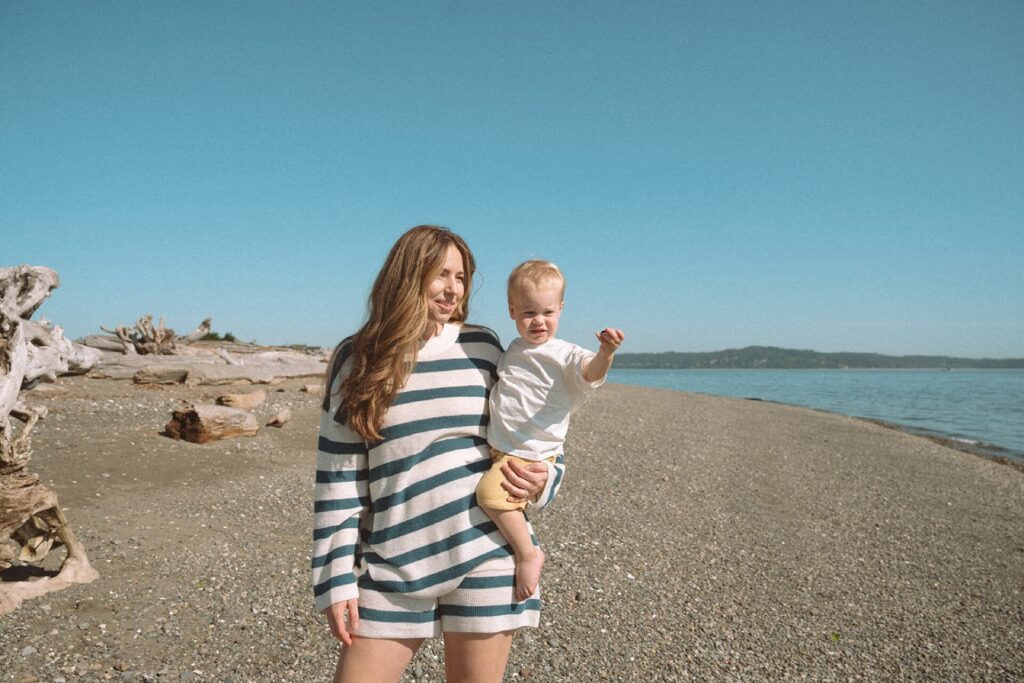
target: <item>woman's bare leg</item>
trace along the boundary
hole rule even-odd
[[[355,637],[351,646],[344,646],[338,662],[333,683],[397,683],[401,678],[409,662],[422,643],[424,639],[382,639]]]
[[[444,646],[447,683],[501,683],[509,656],[514,631],[492,634],[444,632]]]

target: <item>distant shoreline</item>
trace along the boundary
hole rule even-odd
[[[1024,369],[1024,358],[976,359],[958,357],[918,355],[894,356],[872,353],[839,352],[831,353],[764,346],[749,346],[744,348],[707,352],[619,353],[616,358],[616,369],[851,369],[909,369],[932,370],[981,369]]]

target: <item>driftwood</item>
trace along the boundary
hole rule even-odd
[[[180,384],[186,381],[189,371],[187,368],[166,367],[154,366],[147,366],[137,371],[132,378],[134,384]]]
[[[55,545],[64,544],[67,554],[57,574],[33,581],[16,581],[0,583],[0,615],[12,611],[24,600],[64,588],[72,584],[92,582],[98,575],[89,563],[84,547],[76,538],[59,506],[56,494],[40,483],[39,477],[25,470],[31,454],[31,432],[36,423],[46,415],[45,408],[31,406],[21,398],[21,391],[41,381],[53,381],[58,374],[88,371],[98,355],[65,339],[59,327],[52,327],[45,321],[34,322],[28,319],[59,284],[57,272],[43,267],[20,266],[0,269],[0,570],[16,562],[41,562]],[[11,417],[25,424],[17,435]]]
[[[253,436],[258,432],[259,426],[255,416],[243,410],[226,406],[210,405],[191,405],[173,412],[172,419],[165,427],[165,433],[172,438],[197,443],[205,443],[216,440],[244,436]]]
[[[137,383],[185,383],[191,385],[230,385],[275,384],[285,379],[323,376],[327,365],[321,354],[311,354],[288,350],[267,350],[263,347],[233,343],[201,341],[186,347],[179,347],[180,353],[176,355],[126,355],[120,352],[103,351],[96,369],[91,372],[92,377],[133,380]],[[232,349],[229,354],[225,347]],[[233,361],[229,363],[225,355]]]
[[[269,427],[281,427],[291,419],[291,412],[289,408],[286,407],[281,410],[272,417],[265,425]]]
[[[190,334],[178,337],[173,329],[166,327],[165,320],[161,317],[157,326],[153,326],[153,315],[147,314],[140,318],[133,327],[119,326],[112,329],[101,326],[102,330],[112,335],[115,339],[99,337],[88,337],[86,341],[92,340],[100,344],[99,348],[109,349],[112,343],[119,343],[123,353],[127,355],[174,355],[180,353],[180,348],[202,339],[211,332],[212,318],[207,318]]]
[[[179,337],[179,342],[185,344],[190,344],[193,342],[201,340],[211,333],[212,329],[212,318],[208,317],[192,332],[180,338]]]
[[[248,393],[234,394],[226,394],[219,396],[216,400],[216,404],[246,410],[251,410],[265,402],[267,395],[262,389]]]

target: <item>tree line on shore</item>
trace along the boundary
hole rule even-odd
[[[1011,369],[1024,368],[1024,358],[994,359],[974,359],[943,356],[890,356],[881,354],[846,352],[826,353],[809,350],[799,350],[765,346],[749,346],[744,348],[705,352],[618,353],[615,362],[616,369],[983,369]]]

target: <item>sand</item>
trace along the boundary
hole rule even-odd
[[[562,492],[550,509],[531,514],[546,554],[542,627],[518,635],[505,679],[533,681],[1024,680],[1024,471],[861,420],[775,404],[608,385],[575,417],[566,450],[569,468]],[[294,380],[272,388],[261,418],[289,406],[294,418],[282,429],[262,429],[259,436],[198,446],[158,435],[180,400],[211,399],[224,388],[141,388],[122,381],[64,377],[54,391],[32,397],[52,411],[37,430],[32,468],[55,488],[101,579],[30,602],[0,621],[0,681],[330,681],[337,645],[312,606],[309,584],[312,478],[318,402]],[[442,648],[432,641],[415,657],[405,681],[443,680]]]

